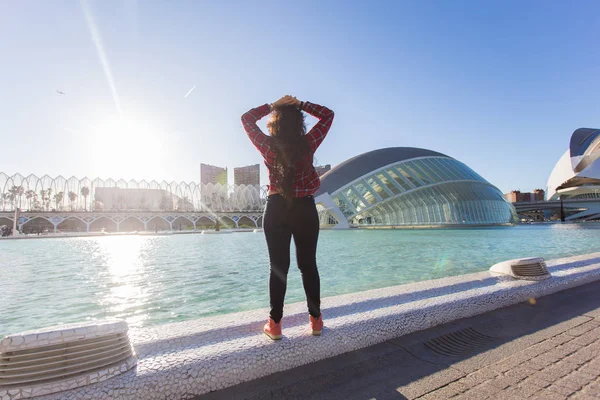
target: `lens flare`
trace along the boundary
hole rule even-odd
[[[122,113],[119,96],[114,81],[109,63],[103,47],[102,38],[94,20],[87,0],[81,0],[80,2],[92,39],[97,51],[105,75],[112,94],[116,109],[121,116]]]

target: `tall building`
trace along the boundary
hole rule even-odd
[[[331,165],[329,164],[325,164],[327,165],[319,165],[315,166],[315,169],[318,175],[321,176],[325,174],[327,172],[331,170]]]
[[[234,168],[234,185],[260,185],[260,167],[258,163],[254,165],[246,166],[242,167]]]
[[[536,189],[532,192],[521,192],[517,190],[514,190],[508,193],[503,196],[509,201],[513,203],[528,202],[544,201],[545,194],[544,190],[540,189]]]
[[[218,184],[227,185],[227,168],[223,168],[206,164],[201,164],[200,169],[201,183],[206,184],[210,183],[215,184],[220,183]]]

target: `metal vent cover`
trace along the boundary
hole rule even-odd
[[[511,267],[514,275],[525,277],[530,277],[534,276],[536,277],[540,276],[549,275],[549,272],[546,265],[545,261],[541,260],[543,261],[533,263],[512,265]]]
[[[547,268],[544,258],[539,257],[535,258],[527,258],[511,260],[506,261],[496,264],[490,268],[490,272],[497,275],[507,275],[516,279],[529,280],[542,280],[550,278],[551,275]]]
[[[0,344],[0,399],[4,391],[19,389],[24,393],[35,393],[34,388],[40,391],[37,394],[47,394],[63,390],[66,381],[71,388],[93,382],[88,378],[92,375],[106,379],[131,368],[137,362],[127,332],[127,324],[123,321],[111,322],[94,325],[65,326],[37,332],[28,332],[7,336]]]
[[[435,353],[446,356],[461,356],[472,352],[478,349],[485,347],[497,339],[483,334],[470,327],[449,333],[430,340],[424,343],[424,345]]]

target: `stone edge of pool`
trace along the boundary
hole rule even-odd
[[[455,320],[472,316],[595,281],[600,279],[600,252],[548,261],[548,268],[552,275],[551,279],[535,282],[492,276],[488,271],[331,297],[323,299],[323,313],[326,327],[321,337],[314,337],[308,332],[306,307],[303,302],[286,306],[283,322],[285,336],[281,341],[273,342],[260,332],[268,311],[264,309],[225,315],[135,330],[129,332],[139,360],[137,367],[117,377],[95,384],[36,398],[47,400],[72,399],[185,399],[369,346],[400,336]],[[0,400],[21,398],[18,394],[8,397],[0,393]]]

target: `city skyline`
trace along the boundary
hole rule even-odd
[[[429,148],[465,162],[504,192],[542,187],[567,145],[570,134],[580,127],[596,128],[600,82],[594,67],[600,56],[595,40],[596,24],[586,22],[600,11],[598,2],[563,3],[556,1],[463,3],[381,2],[375,7],[348,2],[306,3],[302,7],[272,2],[265,18],[253,4],[155,3],[133,1],[107,2],[84,0],[58,4],[38,2],[34,8],[18,2],[7,3],[0,18],[0,33],[7,39],[0,44],[0,51],[13,62],[0,65],[0,72],[6,79],[0,106],[4,112],[0,127],[0,136],[7,151],[3,156],[3,170],[14,173],[25,170],[37,174],[118,177],[141,180],[196,181],[198,159],[208,164],[245,165],[261,163],[262,184],[266,183],[266,171],[238,121],[241,114],[252,107],[272,101],[285,94],[326,105],[337,113],[331,132],[315,156],[335,166],[363,150],[401,146]],[[302,40],[287,28],[291,22],[303,28]],[[264,51],[249,50],[247,40],[265,44]],[[309,129],[315,119],[307,117]]]

